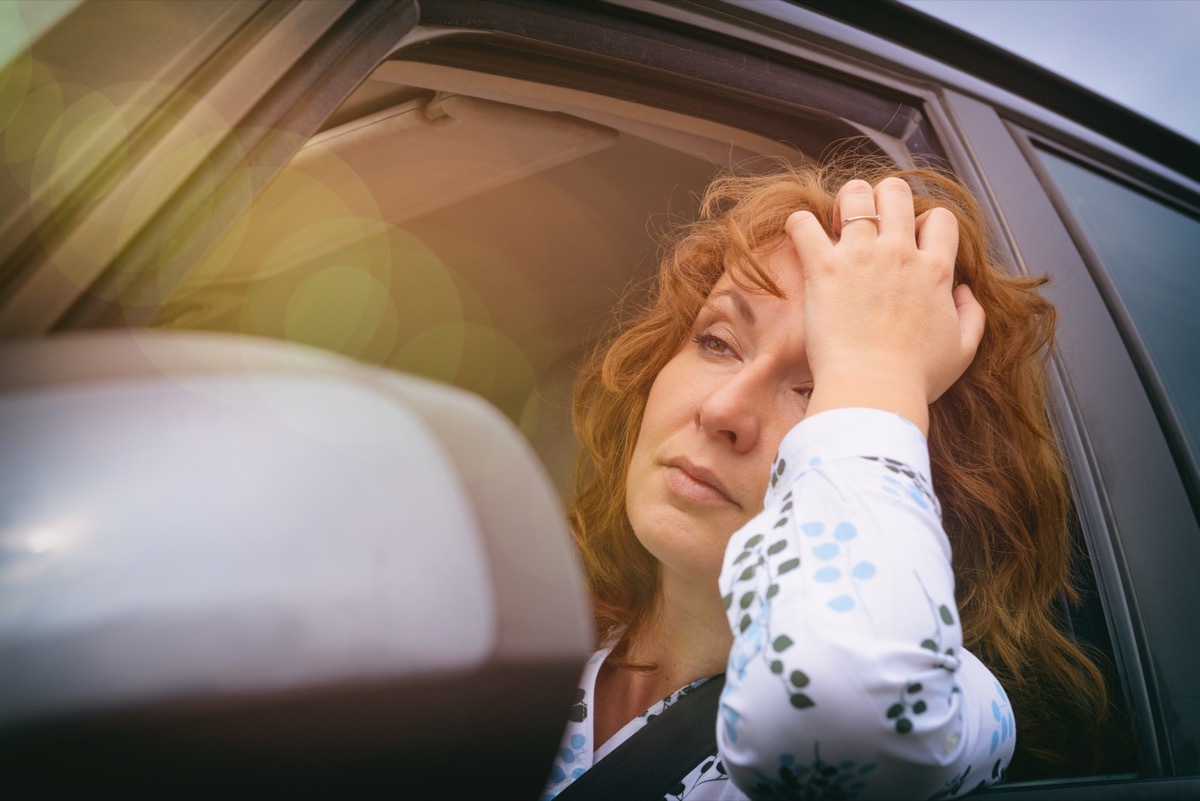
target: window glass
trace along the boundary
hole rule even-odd
[[[1196,453],[1200,438],[1200,370],[1195,369],[1200,337],[1200,220],[1066,159],[1041,150],[1040,157],[1088,237],[1128,311],[1179,418],[1192,453]]]
[[[25,0],[0,3],[0,282],[12,280],[21,259],[7,259],[39,226],[50,225],[53,215],[79,209],[103,197],[113,172],[130,166],[139,150],[134,134],[184,86],[186,81],[258,11],[261,2],[171,0],[82,3]],[[97,169],[108,159],[111,167],[101,180]]]

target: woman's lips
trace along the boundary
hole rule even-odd
[[[678,458],[667,463],[666,480],[668,487],[682,498],[697,504],[710,506],[737,505],[721,482],[711,470],[695,465],[686,459]]]

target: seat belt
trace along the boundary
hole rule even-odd
[[[594,765],[555,797],[555,801],[612,801],[618,799],[633,801],[660,801],[707,757],[717,754],[716,721],[720,695],[725,683],[725,675],[721,674],[688,692]]]

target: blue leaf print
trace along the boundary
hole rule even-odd
[[[837,526],[833,535],[836,540],[843,542],[853,540],[857,535],[857,531],[855,526],[847,522],[843,522]]]
[[[721,715],[725,726],[726,736],[730,743],[736,743],[738,739],[736,727],[740,719],[738,713],[722,703],[721,708]]]
[[[824,524],[821,522],[809,522],[801,525],[801,530],[808,536],[813,537],[820,536],[824,531]]]
[[[829,601],[827,605],[836,612],[845,612],[855,608],[855,602],[853,598],[847,595],[841,595]]]
[[[824,543],[817,546],[813,549],[814,556],[818,559],[823,561],[827,561],[837,556],[840,551],[840,546],[836,543]]]
[[[816,582],[823,583],[831,583],[837,581],[842,575],[841,570],[835,567],[828,566],[816,571],[813,577]]]
[[[856,579],[865,580],[872,578],[876,572],[876,568],[871,562],[865,561],[861,561],[853,567],[852,574]]]
[[[923,510],[928,509],[929,505],[921,488],[915,484],[910,486],[909,491],[909,496],[913,503]]]

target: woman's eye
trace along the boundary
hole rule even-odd
[[[796,392],[807,401],[810,400],[813,392],[813,387],[810,386],[806,387],[799,387],[794,390]]]
[[[723,340],[711,334],[705,333],[695,335],[694,340],[703,352],[711,355],[723,357],[731,354],[732,350],[728,344]]]

